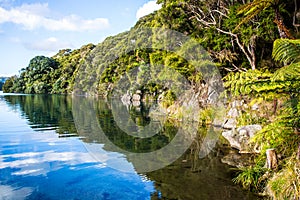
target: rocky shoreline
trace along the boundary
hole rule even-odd
[[[250,141],[256,134],[258,131],[262,130],[262,126],[258,124],[252,124],[238,127],[237,123],[240,116],[244,109],[249,109],[247,105],[243,99],[239,101],[235,100],[228,104],[227,112],[222,114],[214,119],[211,125],[214,127],[218,128],[218,130],[222,132],[222,137],[224,137],[232,150],[230,154],[224,158],[224,162],[232,166],[240,168],[246,165],[248,161],[246,161],[245,157],[250,157],[245,154],[255,154],[260,153],[259,147],[250,145]],[[141,106],[145,102],[150,98],[142,94],[142,91],[138,90],[132,94],[132,93],[128,92],[122,96],[121,95],[121,100],[124,105],[128,107],[132,106],[137,108]],[[250,109],[257,110],[259,109],[259,105],[253,105]],[[157,101],[159,101],[163,98],[159,97]],[[169,108],[164,111],[168,112]]]

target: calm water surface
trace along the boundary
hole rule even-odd
[[[101,199],[106,200],[139,199],[182,199],[186,200],[215,199],[257,199],[255,196],[244,191],[239,187],[232,184],[230,167],[224,164],[220,160],[225,153],[217,147],[206,154],[201,151],[201,140],[195,141],[189,150],[173,163],[161,169],[141,174],[136,172],[137,164],[129,155],[113,148],[111,144],[132,153],[149,152],[164,147],[175,137],[178,127],[169,121],[165,121],[161,131],[155,136],[145,139],[139,139],[127,134],[118,127],[111,105],[102,100],[98,100],[94,106],[95,112],[87,115],[81,114],[81,110],[74,111],[72,97],[55,95],[18,95],[0,94],[0,200],[19,199],[72,200],[79,199],[84,200]],[[133,121],[141,127],[150,123],[151,119],[148,115],[147,107],[133,109],[125,107],[118,105],[121,110],[128,110]],[[100,134],[93,129],[101,127],[104,133]],[[215,139],[210,139],[207,144],[214,143]],[[78,119],[83,123],[78,126]],[[83,99],[81,105],[85,104]]]

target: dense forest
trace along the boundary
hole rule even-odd
[[[240,117],[239,125],[258,123],[264,127],[253,139],[252,144],[260,146],[261,152],[256,155],[255,164],[242,168],[234,180],[242,185],[247,189],[260,193],[264,192],[278,199],[300,199],[300,193],[300,85],[300,4],[299,0],[208,0],[204,1],[188,0],[157,0],[163,7],[159,10],[142,18],[128,31],[108,38],[98,45],[89,44],[77,50],[63,49],[51,58],[43,56],[34,57],[26,68],[21,70],[19,75],[11,77],[6,81],[3,87],[4,92],[51,94],[66,94],[77,92],[87,94],[109,96],[118,85],[118,81],[125,76],[130,82],[129,90],[134,94],[137,90],[154,98],[161,96],[168,102],[165,106],[169,106],[176,101],[176,97],[169,89],[151,81],[153,77],[163,76],[162,72],[154,72],[158,63],[169,67],[185,78],[197,94],[205,82],[202,73],[196,70],[196,66],[202,64],[208,60],[201,60],[197,63],[191,63],[180,54],[181,50],[192,51],[193,45],[185,46],[178,51],[172,52],[166,50],[168,45],[162,42],[160,47],[150,49],[142,48],[143,44],[159,40],[161,34],[157,28],[162,28],[179,32],[200,44],[210,56],[212,61],[218,68],[223,79],[226,90],[227,100],[242,99],[250,105],[256,104],[268,106],[257,111],[244,111]],[[265,169],[266,149],[274,148],[278,154],[278,167],[274,169]],[[147,28],[152,28],[151,34],[143,34]],[[134,47],[129,49],[130,43],[134,43]]]

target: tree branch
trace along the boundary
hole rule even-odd
[[[254,70],[256,69],[256,65],[255,46],[255,36],[253,39],[247,47],[247,48],[241,43],[238,35],[233,33],[230,31],[226,31],[217,26],[217,22],[216,17],[214,14],[215,13],[218,15],[219,19],[218,21],[221,22],[221,18],[224,17],[228,18],[228,16],[224,13],[218,10],[211,10],[209,9],[207,14],[205,14],[203,10],[200,8],[192,5],[188,5],[191,11],[194,14],[193,18],[194,18],[199,22],[206,27],[210,27],[214,28],[219,32],[230,36],[234,38],[237,44],[240,49],[244,54],[249,62],[253,71]]]

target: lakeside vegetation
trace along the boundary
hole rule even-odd
[[[159,27],[180,32],[196,40],[210,55],[218,67],[224,80],[229,99],[245,100],[249,105],[256,103],[260,105],[270,105],[265,108],[261,107],[257,114],[252,111],[242,114],[240,126],[257,122],[257,115],[261,118],[260,124],[264,127],[253,139],[252,144],[260,146],[261,151],[257,156],[255,165],[242,168],[235,181],[246,188],[260,193],[265,192],[274,198],[281,199],[300,199],[300,104],[299,100],[300,88],[300,36],[299,32],[300,12],[296,1],[274,0],[255,0],[251,1],[237,0],[228,1],[224,0],[210,0],[206,1],[186,0],[157,0],[162,4],[162,8],[154,13],[140,19],[131,30],[108,38],[103,42],[97,45],[89,44],[77,50],[64,49],[60,51],[53,57],[38,56],[32,59],[27,67],[21,70],[20,75],[9,78],[3,87],[4,92],[28,93],[45,94],[61,94],[72,93],[76,79],[81,80],[82,92],[89,92],[87,86],[92,87],[95,94],[107,96],[112,92],[121,76],[126,74],[132,84],[131,89],[133,93],[138,90],[155,98],[162,94],[165,100],[169,100],[168,107],[177,100],[168,89],[145,79],[157,64],[168,66],[186,78],[193,87],[196,94],[202,89],[200,84],[205,84],[201,73],[196,71],[194,66],[177,54],[155,49],[136,49],[112,61],[110,57],[112,49],[122,55],[126,50],[128,42],[133,34],[141,37],[134,43],[138,45],[157,38],[155,33],[150,39],[143,36],[142,29],[148,27],[152,28]],[[265,168],[266,149],[275,148],[278,155],[278,168],[271,170]],[[128,72],[135,67],[139,67],[139,73],[132,75]],[[86,65],[87,61],[93,58],[99,59],[92,65]]]

